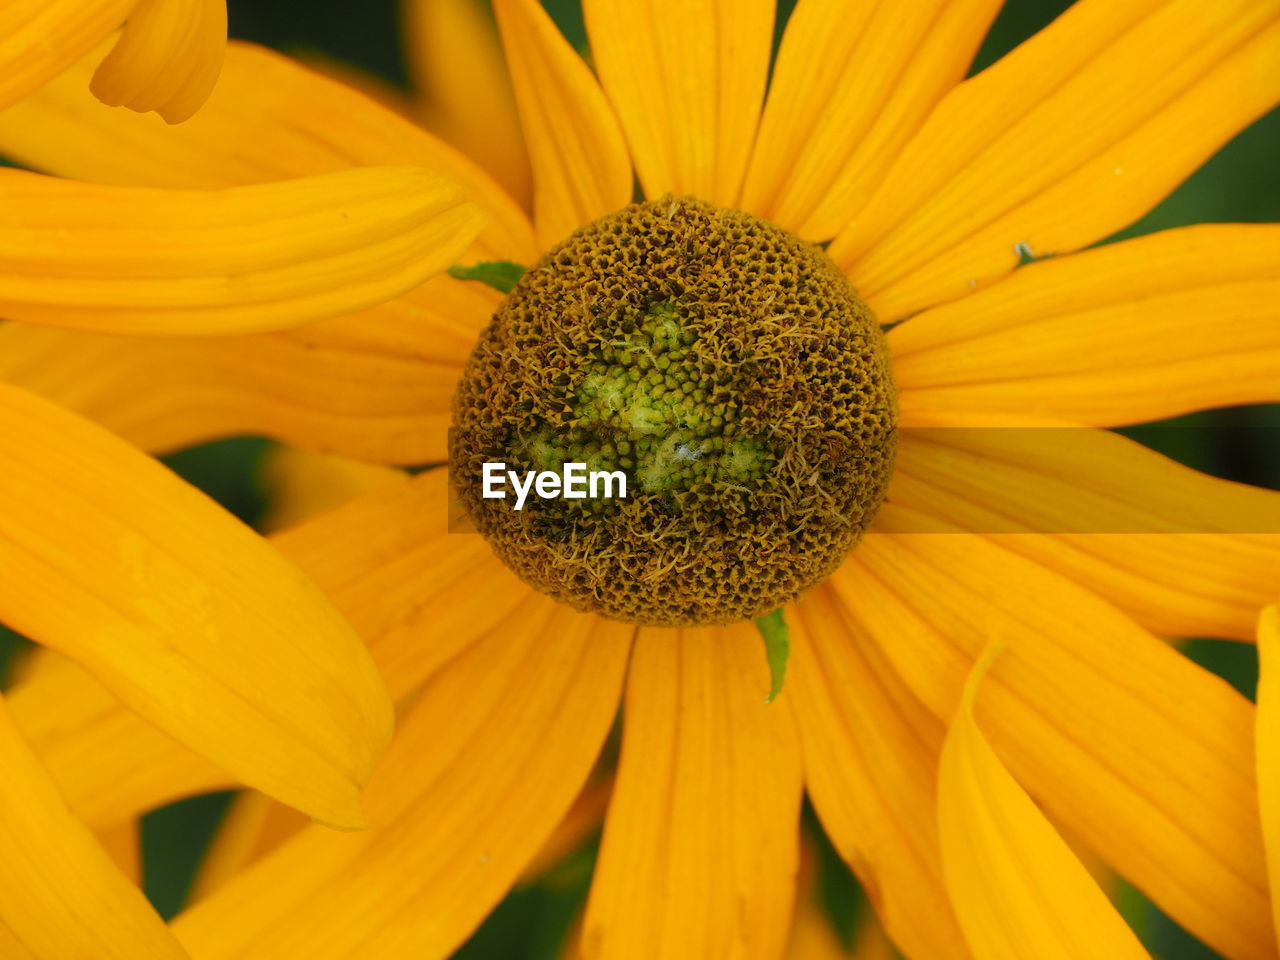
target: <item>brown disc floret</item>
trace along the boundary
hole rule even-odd
[[[450,463],[457,495],[503,562],[538,589],[585,611],[656,626],[725,623],[764,615],[828,576],[856,543],[884,497],[896,438],[895,394],[880,326],[823,250],[755,217],[688,198],[668,197],[628,207],[579,229],[530,268],[480,335],[455,396]],[[627,479],[626,499],[530,499],[516,512],[512,500],[482,497],[483,463],[500,461],[513,471],[561,471],[565,462],[585,463],[590,471],[621,471]]]

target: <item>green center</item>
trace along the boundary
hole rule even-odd
[[[637,319],[634,332],[589,345],[596,356],[572,394],[573,425],[559,434],[547,428],[517,440],[514,450],[525,454],[537,470],[561,470],[567,462],[584,462],[589,470],[624,471],[634,489],[643,492],[685,491],[710,484],[713,489],[734,490],[764,477],[777,459],[764,440],[739,431],[737,401],[732,383],[719,383],[704,376],[705,350],[698,335],[680,325],[675,307],[667,303],[651,304]],[[596,500],[586,508],[599,513],[605,505]]]

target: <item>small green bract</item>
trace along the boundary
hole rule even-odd
[[[784,618],[783,611],[779,609],[756,621],[757,626],[764,640],[766,657],[770,672],[770,690],[765,703],[772,703],[781,692],[784,684],[790,649],[789,630]]]
[[[506,294],[510,294],[526,271],[525,267],[509,261],[488,261],[469,266],[457,265],[449,268],[448,272],[451,277],[466,281],[482,282]]]

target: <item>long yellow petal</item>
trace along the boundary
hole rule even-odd
[[[535,221],[539,238],[545,247],[564,239],[574,229],[626,205],[631,200],[633,183],[631,165],[620,127],[593,76],[537,0],[496,0],[495,8],[515,88],[522,123],[533,168]]]
[[[1280,400],[1280,230],[1275,225],[1206,225],[1168,231],[1032,265],[970,297],[924,312],[893,328],[889,335],[904,422],[939,422],[992,426],[1028,415],[1069,422],[1107,426],[1160,419],[1199,409]]]
[[[874,644],[851,624],[828,586],[812,591],[786,613],[793,640],[788,686],[803,744],[807,789],[820,819],[842,857],[854,869],[888,932],[908,955],[943,960],[965,960],[969,957],[943,886],[934,809],[936,767],[943,734],[942,725],[914,698]]]
[[[936,533],[898,533],[922,528],[923,519],[887,502],[877,519],[881,533],[870,534],[831,581],[849,615],[874,639],[914,693],[941,719],[953,716],[971,666],[993,637],[1009,646],[983,691],[977,717],[1000,755],[1049,816],[1147,894],[1172,917],[1230,960],[1274,960],[1276,954],[1259,822],[1252,746],[1253,706],[1238,692],[1135,624],[1087,590],[988,541],[940,523]]]
[[[10,319],[99,332],[179,335],[245,333],[296,325],[370,307],[406,292],[455,262],[479,231],[483,217],[456,186],[416,167],[353,170],[286,182],[209,191],[176,191],[76,183],[14,170],[0,173],[0,267],[0,312]]]
[[[1257,694],[1256,755],[1259,801],[1272,893],[1272,910],[1276,935],[1280,940],[1280,899],[1275,893],[1280,887],[1280,608],[1272,604],[1263,610],[1258,627],[1258,646],[1260,662],[1260,674]]]
[[[980,661],[973,669],[959,710],[949,731],[941,755],[938,791],[939,832],[946,880],[962,928],[976,960],[1077,960],[1084,957],[1105,957],[1111,960],[1151,960],[1148,954],[1074,853],[998,759],[973,717],[973,703],[988,663]]]
[[[840,232],[881,183],[906,142],[915,134],[936,103],[962,78],[1000,5],[1000,0],[914,0],[890,2],[875,0],[801,0],[790,16],[774,68],[757,142],[742,195],[742,207],[810,239],[825,240]]]
[[[123,22],[138,0],[8,0],[0,8],[0,110],[10,107],[69,68],[110,36]],[[87,83],[87,76],[78,82]]]
[[[490,219],[476,244],[477,257],[531,263],[537,251],[527,217],[489,176],[459,152],[366,96],[276,53],[251,44],[231,42],[217,87],[196,118],[172,128],[155,118],[104,107],[86,89],[91,63],[83,62],[16,106],[0,113],[0,151],[30,168],[74,179],[127,185],[206,189],[268,182],[369,166],[417,165],[459,185]]]
[[[588,0],[583,5],[595,65],[627,138],[641,184],[650,199],[669,192],[692,195],[722,206],[736,207],[758,127],[770,58],[776,2],[769,0]]]
[[[880,190],[830,248],[884,322],[963,295],[1014,269],[1023,251],[1039,256],[1081,249],[1139,218],[1243,127],[1267,111],[1280,97],[1280,12],[1272,0],[1133,0],[1082,0],[1028,43],[948,94],[900,157]]]
[[[402,0],[401,6],[408,66],[418,92],[419,112],[428,128],[488,170],[522,206],[531,207],[532,189],[528,155],[520,125],[512,83],[495,23],[484,8],[471,0]]]
[[[53,777],[72,812],[97,831],[117,830],[147,811],[182,798],[233,786],[235,778],[131,710],[79,665],[49,649],[40,649],[32,656],[17,685],[8,693],[11,716]]]
[[[227,41],[227,19],[226,0],[140,0],[128,16],[123,34],[95,72],[91,85],[92,93],[109,106],[124,106],[139,112],[155,111],[169,123],[178,123],[191,117],[208,98],[221,72]]]
[[[1280,578],[1280,494],[1200,474],[1117,434],[1090,428],[942,429],[903,430],[889,499],[973,532],[993,535],[1004,546],[1061,572],[1120,607],[1152,631],[1165,636],[1211,636],[1251,640],[1257,610],[1273,597]]]
[[[767,705],[768,675],[753,625],[697,630],[644,630],[638,637],[628,679],[621,758],[584,925],[582,953],[585,960],[672,960],[693,956],[751,960],[778,957],[785,944],[794,897],[799,844],[800,756],[786,695]]]
[[[505,619],[530,614],[540,601],[494,557],[481,536],[447,533],[448,495],[444,470],[433,470],[403,483],[392,484],[275,537],[272,544],[324,590],[346,620],[355,626],[399,699],[409,696],[438,669]],[[108,828],[172,800],[233,785],[234,778],[128,709],[85,671],[49,650],[35,655],[10,697],[13,716],[51,771],[75,813],[97,829]]]
[[[441,274],[401,298],[360,313],[274,333],[236,337],[188,338],[123,338],[18,324],[0,324],[0,377],[84,414],[149,452],[167,451],[216,438],[240,434],[266,435],[294,445],[382,463],[416,464],[446,460],[451,396],[477,332],[492,314],[500,295],[483,284],[465,283]]]
[[[358,794],[390,736],[391,708],[377,671],[358,637],[299,570],[197,491],[119,439],[30,394],[5,385],[0,388],[0,434],[5,437],[0,474],[0,561],[9,587],[0,596],[0,619],[25,635],[74,657],[128,705],[238,777],[325,822],[348,827],[360,825]]]
[[[508,619],[484,641],[441,669],[400,720],[394,744],[365,795],[370,829],[346,836],[310,827],[175,920],[174,930],[200,960],[275,960],[281,956],[342,960],[356,956],[370,960],[445,960],[508,889],[570,806],[589,773],[615,717],[633,628],[581,615],[543,598],[533,615]]]
[[[5,770],[0,796],[0,945],[6,958],[26,960],[183,960],[187,956],[137,889],[119,871],[88,830],[69,813],[60,794],[12,722],[0,698],[0,769]]]

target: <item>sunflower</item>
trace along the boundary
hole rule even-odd
[[[447,274],[358,313],[289,328],[283,312],[248,333],[212,328],[137,326],[146,296],[131,300],[129,340],[111,303],[81,302],[71,331],[47,295],[0,296],[15,322],[0,328],[0,372],[152,453],[241,432],[383,465],[442,465],[452,423],[466,436],[485,400],[503,417],[546,395],[590,405],[619,392],[611,378],[730,354],[706,316],[786,293],[800,318],[832,318],[831,409],[850,413],[849,390],[891,395],[871,434],[885,483],[840,472],[848,458],[830,454],[835,512],[803,514],[807,530],[853,524],[848,534],[753,558],[769,588],[744,603],[723,545],[693,579],[708,596],[722,571],[727,603],[662,610],[612,577],[624,599],[609,603],[591,573],[608,559],[607,526],[585,565],[563,572],[525,563],[528,530],[450,533],[446,470],[343,472],[343,487],[373,490],[273,536],[274,547],[311,577],[366,643],[399,710],[395,739],[364,794],[367,830],[344,835],[257,802],[173,932],[194,958],[448,956],[513,885],[592,779],[622,702],[621,744],[580,944],[584,957],[780,957],[795,904],[803,794],[866,889],[891,940],[909,958],[1143,955],[1055,827],[1097,855],[1223,956],[1243,960],[1276,956],[1249,702],[1166,642],[1187,635],[1249,640],[1280,579],[1280,497],[1189,471],[1104,428],[1219,406],[1280,400],[1275,226],[1204,225],[1087,249],[1136,219],[1280,96],[1280,10],[1269,0],[1081,2],[999,63],[963,79],[998,1],[890,5],[799,0],[772,64],[773,0],[585,2],[593,71],[533,0],[495,0],[502,50],[454,3],[431,8],[459,31],[433,39],[435,76],[453,62],[493,66],[487,78],[435,91],[457,151],[374,100],[267,51],[234,42],[210,102],[179,128],[104,108],[86,93],[87,65],[72,69],[0,116],[0,149],[30,168],[122,189],[222,190],[373,165],[422,166],[457,181],[489,217],[463,263],[532,267],[509,294]],[[233,777],[142,721],[77,669],[46,659],[12,694],[10,708],[76,812],[106,831],[161,801],[233,783]],[[718,477],[751,491],[786,474],[785,452],[762,444],[734,454],[723,411],[663,374],[664,395],[604,404],[631,432],[565,433],[548,406],[526,435],[502,421],[513,454],[544,447],[641,462],[636,410],[667,411],[678,386],[682,430],[705,422]],[[782,602],[792,645],[786,685],[775,702],[753,615]],[[572,305],[573,279],[596,269],[597,296],[617,296],[625,343],[609,341]],[[560,350],[582,375],[557,384],[554,365],[529,366],[525,382],[499,375],[503,332],[516,332],[532,358]],[[649,451],[653,494],[684,502],[702,480]],[[679,258],[713,261],[749,287],[675,284]],[[102,265],[101,244],[66,229],[63,263]],[[776,346],[759,355],[804,385],[801,353]],[[749,382],[729,377],[724,408],[749,421]],[[72,452],[89,440],[83,420],[48,415]],[[288,769],[266,787],[288,801],[312,771]],[[523,208],[518,143],[528,145],[532,219]],[[24,630],[57,632],[37,594]],[[121,486],[136,462],[117,448],[110,478]],[[146,599],[138,575],[99,588]],[[643,239],[652,256],[629,262],[620,250]],[[238,559],[246,543],[200,544]],[[871,346],[854,356],[837,348],[852,335]],[[325,688],[313,709],[343,716]],[[546,318],[567,321],[560,345]]]

